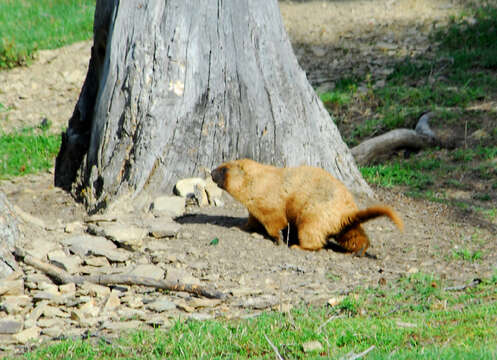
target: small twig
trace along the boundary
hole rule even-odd
[[[464,149],[467,149],[467,136],[468,126],[468,122],[466,119],[465,123],[464,140]]]
[[[468,288],[474,287],[478,285],[482,282],[482,280],[478,278],[475,278],[471,283],[467,284],[449,287],[444,288],[444,291],[460,291],[464,290]]]
[[[355,360],[365,356],[375,348],[375,345],[373,345],[364,351],[358,354],[351,353],[342,358],[342,359],[347,360]]]
[[[278,360],[285,360],[279,352],[277,348],[270,340],[265,333],[264,335],[267,341],[275,353]]]
[[[287,228],[286,244],[288,248],[289,243],[290,231],[290,223],[288,223]]]
[[[394,309],[391,310],[385,314],[383,315],[386,316],[387,316],[398,311],[401,307],[399,304],[397,304]]]
[[[320,333],[323,327],[331,321],[332,321],[339,318],[343,318],[345,316],[343,315],[333,315],[325,321],[318,327],[317,332]]]

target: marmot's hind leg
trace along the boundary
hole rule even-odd
[[[327,232],[323,231],[320,225],[320,220],[314,221],[303,221],[298,224],[298,235],[299,245],[293,245],[292,248],[299,248],[303,250],[319,250],[323,248],[327,241]]]

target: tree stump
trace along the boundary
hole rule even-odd
[[[63,135],[62,145],[56,161],[55,184],[68,190],[84,202],[91,213],[121,200],[131,201],[144,190],[152,195],[171,192],[175,182],[181,178],[202,174],[205,167],[212,168],[225,161],[245,157],[279,166],[307,164],[325,168],[341,180],[355,193],[371,196],[372,192],[356,167],[354,160],[332,120],[307,80],[294,55],[282,22],[277,0],[235,0],[231,1],[153,0],[145,2],[97,0],[94,27],[94,42],[88,73],[79,99],[67,130]]]

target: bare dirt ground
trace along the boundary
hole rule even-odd
[[[260,235],[244,233],[237,226],[243,224],[246,213],[243,207],[226,197],[224,207],[191,208],[187,215],[177,220],[182,226],[175,237],[158,240],[148,237],[142,247],[135,251],[131,259],[111,266],[124,270],[139,264],[153,264],[167,271],[172,268],[183,269],[204,285],[232,294],[227,300],[207,308],[181,307],[160,314],[166,318],[214,316],[237,317],[270,308],[289,307],[304,303],[324,303],[330,298],[357,288],[392,282],[402,276],[418,272],[433,274],[458,285],[474,278],[490,277],[497,263],[495,235],[487,222],[444,204],[412,199],[403,195],[402,189],[386,190],[377,188],[378,201],[394,206],[405,221],[405,232],[400,234],[388,220],[380,219],[365,225],[372,242],[368,257],[358,258],[331,250],[305,252],[277,246]],[[446,22],[449,16],[460,10],[460,3],[448,0],[357,0],[301,3],[281,2],[281,8],[284,21],[298,57],[309,78],[316,86],[333,87],[333,82],[342,74],[371,72],[377,82],[388,75],[391,65],[406,55],[422,53],[431,47],[426,35],[433,26]],[[38,59],[29,67],[0,72],[0,103],[6,107],[0,115],[1,131],[36,125],[46,118],[52,122],[51,131],[59,131],[65,126],[72,112],[85,76],[91,43],[83,42],[58,50],[40,52]],[[85,232],[84,211],[70,196],[52,185],[53,174],[50,172],[2,181],[1,188],[11,202],[44,222],[42,227],[26,220],[22,225],[26,244],[35,250],[40,240],[56,243]],[[139,297],[166,297],[172,301],[190,301],[185,295],[142,291],[136,291]],[[87,324],[67,321],[68,333],[82,333],[86,328],[101,329],[102,322]],[[468,261],[453,255],[462,248],[471,251],[481,250],[482,256],[478,261]],[[70,233],[64,231],[66,225],[76,222],[82,224]],[[209,245],[214,238],[220,239],[218,245]],[[122,307],[132,306],[121,300]]]

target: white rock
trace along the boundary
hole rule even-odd
[[[311,341],[303,343],[303,350],[305,353],[318,351],[322,351],[323,349],[323,348],[322,344],[318,341]]]
[[[185,179],[179,180],[176,184],[174,188],[174,192],[175,194],[184,198],[195,195],[195,188],[198,184],[202,189],[205,189],[206,183],[205,179],[199,178],[187,178]]]
[[[85,263],[90,266],[99,267],[106,267],[110,266],[110,264],[107,258],[103,256],[91,256],[85,258]]]
[[[151,206],[152,211],[156,216],[167,215],[165,216],[177,217],[183,215],[185,210],[185,198],[178,196],[160,196],[154,200]]]

